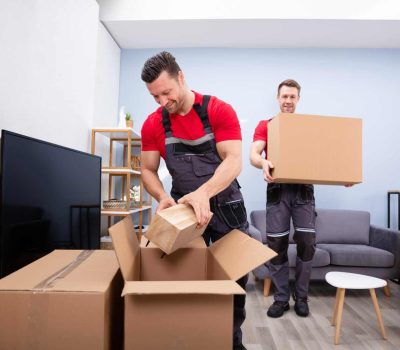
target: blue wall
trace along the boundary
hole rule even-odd
[[[171,49],[186,76],[186,80],[190,88],[199,92],[215,95],[229,103],[235,108],[241,121],[243,140],[244,168],[239,180],[242,186],[248,212],[265,207],[265,184],[262,178],[261,171],[250,166],[248,159],[249,149],[254,129],[259,120],[278,113],[278,106],[275,98],[277,85],[284,79],[295,78],[302,86],[301,99],[297,109],[297,113],[359,117],[363,118],[363,184],[348,188],[333,186],[316,186],[317,206],[321,208],[343,208],[371,211],[371,220],[374,224],[386,225],[386,195],[388,189],[400,189],[400,167],[399,144],[400,116],[398,112],[400,97],[400,49],[196,49],[189,49]],[[140,129],[147,115],[158,107],[140,79],[141,68],[146,59],[159,51],[147,50],[122,50],[119,106],[123,105],[133,114],[136,131]],[[393,198],[393,215],[398,205]],[[393,216],[392,224],[397,226],[397,219]],[[165,184],[168,189],[171,181],[167,178]]]

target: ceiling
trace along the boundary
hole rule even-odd
[[[204,19],[182,20],[167,19],[159,20],[115,20],[103,18],[102,22],[119,46],[124,49],[151,48],[217,47],[228,48],[400,48],[400,20],[346,20],[324,19]]]

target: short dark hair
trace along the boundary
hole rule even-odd
[[[278,87],[278,95],[279,97],[281,87],[284,86],[293,87],[297,88],[299,97],[300,95],[301,87],[299,83],[296,81],[292,79],[287,79],[280,83]]]
[[[174,57],[171,53],[164,51],[152,57],[147,60],[144,65],[142,70],[141,77],[142,80],[147,83],[150,83],[157,79],[163,71],[166,71],[171,77],[176,78],[181,70]]]

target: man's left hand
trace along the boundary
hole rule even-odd
[[[198,228],[205,226],[203,225],[208,225],[209,221],[210,221],[213,214],[210,210],[210,206],[209,201],[210,199],[204,191],[199,189],[184,196],[178,200],[178,204],[187,204],[191,205],[194,210],[198,223]]]

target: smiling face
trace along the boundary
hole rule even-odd
[[[166,108],[167,111],[171,114],[179,114],[182,110],[184,106],[185,102],[185,88],[184,79],[182,71],[179,72],[176,78],[172,77],[166,71],[162,71],[158,78],[151,82],[146,84],[149,91],[159,105]]]
[[[295,87],[291,87],[284,85],[280,88],[277,98],[280,108],[281,112],[286,113],[293,113],[295,112],[297,103],[298,103],[300,98],[298,89]]]

